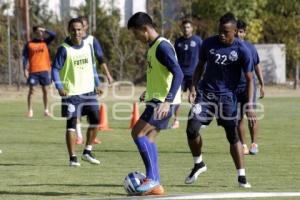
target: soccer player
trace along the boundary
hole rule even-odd
[[[246,142],[244,125],[243,121],[243,117],[245,113],[246,106],[247,100],[247,95],[246,80],[243,72],[242,70],[242,74],[241,79],[236,92],[239,112],[240,116],[239,117],[238,128],[240,139],[242,143],[243,147],[243,152],[246,156],[250,152],[250,154],[255,155],[258,153],[257,137],[258,129],[258,122],[253,126],[248,126],[251,138],[251,145],[250,150],[248,148]],[[246,30],[247,24],[243,21],[238,19],[237,24],[237,35],[244,43],[247,47],[251,53],[253,61],[254,69],[256,75],[258,79],[260,86],[260,98],[264,98],[264,84],[262,72],[259,62],[260,62],[258,54],[256,49],[254,45],[253,45],[247,41],[244,40],[246,35]],[[252,102],[255,109],[256,99],[256,89],[255,78],[254,81],[254,87],[253,102]]]
[[[192,170],[185,180],[185,184],[191,184],[195,182],[199,175],[207,170],[207,168],[202,159],[202,139],[200,133],[199,134],[201,125],[209,125],[215,115],[219,126],[223,126],[227,139],[230,144],[230,152],[237,170],[238,178],[238,182],[240,187],[248,188],[252,186],[246,180],[244,157],[241,142],[240,142],[237,129],[236,97],[234,93],[239,82],[241,74],[241,68],[244,72],[247,83],[248,102],[252,102],[253,96],[252,58],[248,49],[239,39],[235,38],[236,28],[236,21],[233,13],[227,13],[219,19],[219,34],[211,37],[203,41],[200,52],[198,65],[193,76],[192,89],[189,97],[190,102],[194,104],[190,111],[186,132],[189,146],[194,160],[194,166]],[[251,126],[255,125],[256,117],[251,103],[246,110]],[[197,85],[203,73],[203,77],[199,85]]]
[[[100,89],[99,87],[100,81],[99,81],[95,65],[93,62],[93,52],[89,45],[82,40],[83,32],[83,22],[78,18],[74,18],[69,21],[68,30],[70,35],[58,49],[52,68],[52,77],[59,94],[62,98],[62,116],[67,118],[66,129],[66,141],[70,160],[69,165],[72,166],[80,166],[80,164],[75,153],[76,133],[75,134],[77,119],[82,116],[87,115],[89,123],[90,124],[87,130],[85,147],[83,152],[82,159],[93,164],[100,164],[100,161],[95,158],[92,154],[92,143],[96,137],[97,131],[97,127],[99,123],[99,117],[98,112],[99,106],[96,93],[99,93]]]
[[[183,34],[184,35],[178,38],[177,38],[174,45],[178,59],[178,61],[184,75],[184,77],[181,86],[182,91],[185,92],[188,90],[191,91],[192,81],[192,76],[196,67],[198,63],[199,57],[198,59],[199,53],[199,51],[202,43],[202,39],[198,36],[197,35],[193,35],[193,28],[192,21],[186,19],[182,21],[182,25],[181,26]],[[179,127],[179,122],[178,118],[179,114],[179,109],[180,105],[177,106],[175,113],[175,118],[173,123],[174,124],[170,127],[174,129]]]
[[[93,56],[94,58],[95,56],[97,60],[99,65],[100,65],[107,77],[108,82],[110,85],[113,81],[113,79],[109,71],[106,63],[105,62],[103,51],[99,42],[94,36],[90,35],[87,34],[89,26],[88,22],[88,18],[84,16],[80,16],[79,19],[81,19],[83,23],[83,41],[91,46],[94,53]],[[80,119],[78,119],[76,127],[76,131],[77,135],[76,144],[84,144],[83,139],[81,131],[81,128]],[[97,138],[96,137],[92,144],[97,144],[101,143],[101,140]]]
[[[34,91],[34,87],[40,84],[42,88],[43,95],[44,113],[45,116],[50,116],[48,108],[48,100],[47,93],[48,87],[51,83],[50,75],[51,65],[51,61],[48,46],[55,38],[57,34],[40,26],[33,26],[33,39],[25,44],[23,51],[23,65],[24,75],[27,80],[27,84],[29,85],[29,90],[27,98],[27,102],[28,108],[27,117],[32,118],[33,114],[32,98]]]
[[[137,191],[144,195],[159,195],[164,194],[164,190],[160,183],[160,179],[158,161],[158,154],[155,139],[161,129],[167,128],[169,119],[172,115],[174,111],[174,104],[179,104],[181,100],[180,92],[181,93],[180,85],[183,77],[183,75],[177,60],[175,51],[171,43],[166,39],[160,36],[155,29],[154,23],[149,15],[143,12],[139,12],[131,16],[127,25],[128,29],[132,31],[136,39],[144,43],[148,44],[149,48],[147,54],[148,67],[147,70],[147,79],[146,92],[143,93],[140,99],[146,101],[146,107],[140,118],[133,128],[131,134],[142,158],[146,169],[146,178],[141,185],[137,187]]]

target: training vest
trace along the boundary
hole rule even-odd
[[[90,35],[89,35],[82,41],[86,44],[84,45],[90,45],[90,46],[92,50],[92,60],[94,65],[96,66],[95,54],[94,49],[94,45],[93,47],[94,43],[94,36]]]
[[[94,91],[95,85],[94,80],[94,75],[92,57],[92,50],[90,45],[83,43],[83,48],[76,49],[66,43],[61,44],[66,50],[67,56],[63,67],[60,71],[60,78],[63,85],[66,92],[67,90],[68,95],[78,95],[88,93]]]
[[[31,73],[45,71],[50,71],[51,66],[50,62],[50,58],[49,51],[47,45],[44,41],[40,41],[42,42],[30,42],[28,43],[29,59],[29,72]]]
[[[147,80],[146,95],[145,99],[146,101],[150,101],[154,99],[161,100],[159,101],[164,102],[167,96],[171,86],[172,82],[173,75],[172,74],[168,69],[167,67],[160,63],[156,56],[156,54],[157,48],[162,41],[166,41],[167,42],[173,47],[172,44],[166,39],[161,37],[160,36],[155,42],[149,49],[147,53],[148,68],[147,69]],[[177,92],[174,100],[172,104],[177,104],[181,103],[181,89],[179,88]],[[175,53],[174,47],[173,49]],[[177,56],[176,59],[177,61]]]

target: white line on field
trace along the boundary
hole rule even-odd
[[[300,197],[300,192],[240,192],[236,193],[232,192],[230,193],[209,193],[197,194],[181,195],[159,196],[131,196],[129,197],[124,195],[124,197],[114,197],[90,198],[86,198],[86,200],[109,200],[107,199],[114,200],[145,200],[149,199],[162,200],[185,200],[206,199],[226,199],[247,198],[259,198],[286,197]]]

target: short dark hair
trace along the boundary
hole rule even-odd
[[[85,22],[89,23],[88,17],[84,16],[79,16],[78,18],[82,20],[80,21],[87,21]]]
[[[190,24],[193,25],[192,21],[189,19],[186,19],[182,20],[181,26],[182,24],[182,26],[186,24]]]
[[[233,13],[229,12],[228,12],[222,16],[219,20],[219,23],[223,25],[224,24],[231,23],[235,25],[237,24],[236,18],[235,17]]]
[[[83,26],[83,23],[81,19],[79,18],[72,18],[68,23],[68,30],[69,30],[72,24],[78,22],[82,24]]]
[[[36,25],[32,27],[32,31],[35,32],[39,29],[37,28],[39,28],[43,27],[39,25]]]
[[[127,26],[128,29],[133,28],[140,28],[145,25],[150,25],[148,26],[154,27],[154,24],[151,18],[147,13],[142,12],[138,12],[133,15],[132,15],[128,21]]]
[[[246,30],[247,26],[246,22],[242,20],[238,20],[237,23],[237,29],[241,29]]]

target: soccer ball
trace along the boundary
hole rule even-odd
[[[136,188],[139,187],[142,183],[142,182],[146,177],[143,173],[136,171],[135,172],[131,172],[125,177],[124,182],[124,188],[126,192],[130,195],[134,195],[139,193],[137,191]]]

